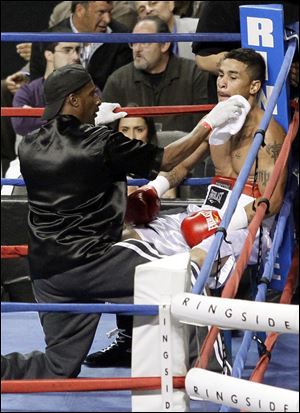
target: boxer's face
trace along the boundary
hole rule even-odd
[[[217,88],[218,100],[221,101],[226,100],[230,97],[234,95],[240,95],[248,99],[250,95],[250,93],[252,82],[249,76],[247,69],[247,65],[239,61],[232,59],[226,59],[221,62],[218,75],[217,82]]]

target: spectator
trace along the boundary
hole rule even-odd
[[[49,32],[64,32],[85,33],[89,32],[100,33],[113,33],[111,32],[121,33],[128,32],[127,28],[121,24],[111,19],[111,14],[113,6],[111,1],[88,1],[81,2],[73,1],[71,11],[72,13],[70,17],[62,21],[55,26],[47,30]],[[102,91],[109,75],[122,66],[132,61],[132,57],[131,52],[127,44],[107,43],[103,44],[99,43],[86,44],[82,47],[80,59],[82,64],[89,72],[98,88]],[[32,80],[42,76],[45,69],[45,60],[43,57],[43,43],[37,43],[33,45],[30,66],[30,74]]]
[[[151,259],[157,256],[149,245],[129,241],[118,244],[121,239],[127,196],[126,174],[136,173],[151,179],[156,177],[159,170],[169,171],[192,153],[209,134],[207,123],[200,122],[190,134],[163,149],[136,139],[130,140],[120,133],[103,126],[93,126],[95,115],[101,101],[91,77],[81,65],[73,64],[56,70],[46,79],[44,88],[47,105],[43,117],[50,121],[39,130],[24,137],[19,147],[21,171],[27,187],[29,203],[29,262],[34,291],[38,302],[59,303],[73,303],[110,301],[124,302],[132,300],[135,266],[150,261],[140,248],[148,249]],[[1,374],[2,379],[28,379],[76,377],[80,372],[81,364],[88,352],[95,334],[100,314],[85,314],[45,312],[40,314],[47,345],[45,353],[35,351],[25,356],[15,352],[2,357]],[[243,105],[236,100],[215,107],[208,115],[209,123],[215,128],[230,123],[242,112]],[[134,245],[139,248],[131,249]]]
[[[177,57],[172,54],[170,43],[132,43],[133,62],[119,69],[110,76],[103,91],[103,100],[109,102],[118,101],[123,107],[128,102],[135,102],[140,106],[183,105],[204,104],[208,103],[207,87],[208,75],[198,69],[195,63],[187,59]],[[190,131],[204,114],[196,115],[190,115],[159,117],[155,119],[157,130],[173,130]],[[133,33],[170,33],[167,24],[156,16],[150,16],[138,22],[134,29]]]
[[[16,144],[16,135],[13,128],[10,117],[3,117],[1,121],[1,177],[4,177],[9,167],[10,162],[16,158],[15,142]],[[4,79],[1,80],[1,105],[4,107],[11,107],[14,94],[23,84],[29,80],[27,74],[20,71],[8,76]]]
[[[130,1],[113,1],[112,18],[122,24],[126,26],[129,31],[132,30],[137,21],[137,15],[133,5],[132,5]],[[71,12],[71,1],[62,1],[58,5],[54,7],[53,12],[50,17],[49,23],[49,27],[53,27],[60,22],[70,16]]]
[[[44,93],[43,89],[45,80],[54,70],[69,64],[80,62],[79,54],[80,52],[80,43],[59,42],[57,43],[47,43],[43,46],[45,50],[44,55],[46,62],[46,67],[44,76],[34,80],[20,88],[16,93],[13,100],[13,107],[44,107],[45,105]],[[19,118],[12,118],[13,127],[16,133],[20,135],[24,135],[42,126],[46,122],[39,118],[21,117]]]
[[[174,13],[180,16],[181,17],[195,17],[199,18],[202,1],[175,1],[175,4]]]
[[[197,19],[193,18],[180,18],[180,16],[174,14],[174,1],[135,1],[136,8],[138,15],[139,19],[151,16],[157,16],[167,23],[170,33],[195,33],[197,25]],[[172,42],[172,50],[173,54],[177,56],[194,60],[194,55],[191,48],[192,44],[191,42]]]
[[[1,121],[1,177],[4,177],[9,167],[10,162],[16,158],[16,135],[13,129],[10,117],[3,117]],[[29,81],[29,65],[28,63],[19,71],[12,74],[1,80],[1,103],[2,107],[11,107],[14,95],[20,87]],[[21,43],[16,45],[16,52],[27,62],[30,60],[31,52],[31,43]]]
[[[44,47],[45,49],[44,55],[47,62],[44,76],[22,86],[15,94],[13,100],[13,107],[45,107],[45,102],[43,89],[45,79],[56,69],[65,65],[79,62],[79,57],[80,43],[62,43],[46,43]],[[17,135],[15,149],[17,152],[17,147],[23,135],[27,134],[40,127],[46,123],[41,118],[21,117],[12,117],[11,120],[14,131]],[[20,169],[18,156],[15,159],[10,162],[10,165],[6,173],[6,178],[20,178]],[[26,188],[22,187],[4,186],[1,190],[1,195],[27,195]]]
[[[127,137],[131,139],[137,139],[141,140],[146,143],[150,143],[156,145],[158,144],[157,135],[153,118],[147,117],[125,117],[118,120],[116,130],[123,133]],[[164,194],[164,198],[176,198],[176,189],[174,188]],[[132,193],[138,187],[130,186],[128,188],[128,194]],[[131,104],[125,106],[137,106],[131,103]],[[138,178],[137,176],[133,176],[130,178]]]

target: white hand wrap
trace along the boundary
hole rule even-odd
[[[128,112],[121,112],[115,113],[114,111],[115,109],[120,107],[120,104],[116,103],[112,103],[102,102],[97,113],[97,115],[95,119],[95,124],[96,126],[108,124],[126,116]]]
[[[247,115],[251,108],[249,102],[243,97],[239,95],[231,96],[227,101],[219,103],[234,102],[240,103],[240,113],[234,118],[228,118],[226,122],[223,125],[215,127],[212,131],[209,137],[209,145],[219,145],[223,144],[227,141],[234,135],[240,131],[245,121]]]
[[[170,184],[167,178],[163,176],[159,175],[155,180],[151,181],[146,185],[148,186],[152,186],[156,191],[159,198],[168,190],[170,189]]]
[[[228,227],[228,231],[234,231],[240,229],[247,228],[248,226],[248,218],[244,207],[237,207],[233,215],[230,223]]]

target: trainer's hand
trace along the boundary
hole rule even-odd
[[[160,211],[160,200],[156,191],[153,187],[147,185],[138,189],[132,193],[128,196],[127,207],[125,218],[125,222],[128,224],[132,224],[139,225],[146,224],[154,220],[158,215]]]
[[[114,111],[115,109],[120,107],[120,104],[116,103],[112,103],[102,102],[97,113],[95,120],[95,124],[96,126],[100,125],[104,125],[115,121],[126,116],[127,116],[127,112],[121,112],[115,113]]]
[[[250,109],[250,105],[246,99],[239,95],[235,95],[225,101],[219,102],[210,112],[203,120],[213,129],[215,128],[224,126],[228,122],[236,120],[244,113],[246,113],[242,122],[243,124],[247,114]]]

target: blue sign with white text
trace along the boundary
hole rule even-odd
[[[242,47],[249,48],[253,48],[263,56],[266,62],[267,67],[266,80],[260,98],[260,105],[265,110],[269,98],[271,94],[283,61],[285,52],[284,29],[284,14],[282,5],[256,5],[254,6],[240,6],[240,16],[241,38]],[[280,123],[283,128],[287,131],[289,123],[289,107],[288,103],[289,99],[288,87],[286,83],[282,90],[273,113],[274,118]]]

